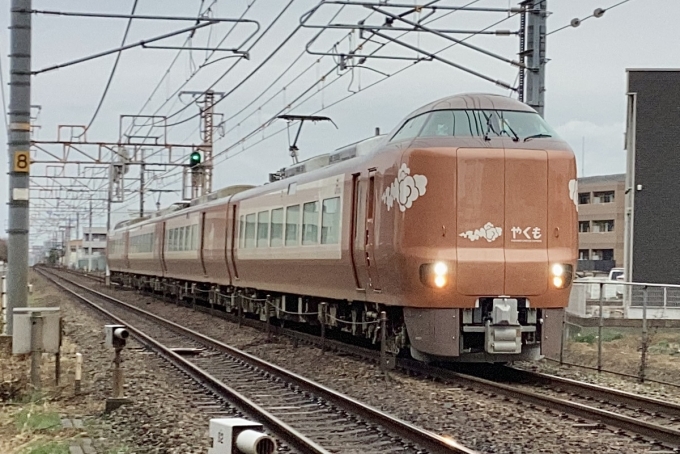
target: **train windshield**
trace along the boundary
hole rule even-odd
[[[557,134],[536,112],[499,110],[464,109],[466,110],[442,110],[423,115],[427,117],[424,125],[420,132],[419,137],[447,136],[464,137],[507,137],[517,140],[525,141],[542,138],[558,138]]]

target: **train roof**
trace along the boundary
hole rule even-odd
[[[485,93],[470,93],[466,94],[461,94],[445,97],[427,104],[417,109],[408,115],[404,120],[411,118],[419,114],[437,110],[454,109],[492,109],[517,111],[536,112],[533,108],[520,101],[504,95]]]

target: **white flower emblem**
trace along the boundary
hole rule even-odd
[[[469,230],[458,235],[462,237],[470,239],[471,241],[475,241],[484,238],[488,242],[493,242],[502,235],[502,227],[495,227],[492,223],[488,222],[482,227],[473,231]]]
[[[410,208],[415,200],[426,193],[427,179],[424,175],[410,175],[410,170],[406,164],[402,163],[397,176],[390,186],[386,188],[381,198],[386,205],[389,211],[396,200],[399,207],[400,211],[404,212],[407,208]]]
[[[572,200],[575,206],[577,211],[578,211],[578,185],[577,180],[573,179],[571,180],[570,180],[568,185],[569,195],[570,199]]]

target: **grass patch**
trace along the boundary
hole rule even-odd
[[[592,332],[583,334],[579,333],[576,334],[573,339],[576,342],[591,344],[597,343],[598,337],[597,332],[593,333]],[[604,342],[609,342],[625,338],[623,334],[619,332],[611,332],[603,331],[602,340]]]
[[[52,430],[60,427],[61,424],[60,419],[58,414],[53,412],[41,412],[34,409],[24,409],[15,416],[15,422],[17,429],[21,431],[28,430],[35,431]]]
[[[38,446],[29,447],[22,451],[22,454],[69,454],[69,444],[62,442],[46,442],[48,443],[37,445]]]

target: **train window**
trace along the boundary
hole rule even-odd
[[[408,139],[412,139],[418,135],[424,122],[428,115],[426,114],[422,114],[407,121],[401,129],[392,137],[391,142],[395,142]]]
[[[258,230],[257,239],[257,247],[268,247],[269,229],[269,211],[263,211],[258,213],[258,219],[257,232]]]
[[[255,247],[256,228],[256,224],[255,213],[246,216],[245,237],[245,243],[244,248],[251,248]]]
[[[271,247],[279,247],[283,245],[283,208],[281,208],[272,210],[271,215]]]
[[[535,112],[496,110],[462,109],[448,110],[435,111],[428,115],[427,121],[418,136],[423,137],[449,136],[463,137],[505,137],[523,139],[527,138],[552,137],[557,137],[557,133]]]
[[[339,240],[339,232],[340,218],[339,214],[340,210],[340,197],[330,198],[323,201],[321,239],[321,244],[337,244]]]
[[[300,205],[295,205],[293,206],[288,206],[286,210],[286,219],[285,242],[285,246],[294,246],[299,244],[299,236],[298,232],[300,221]]]
[[[183,227],[178,228],[179,233],[178,246],[177,250],[179,251],[183,251],[184,250],[185,238],[185,228]]]
[[[319,230],[318,232],[319,214],[319,202],[317,201],[305,203],[303,206],[303,216],[302,239],[302,245],[317,244],[319,240],[318,238]]]

